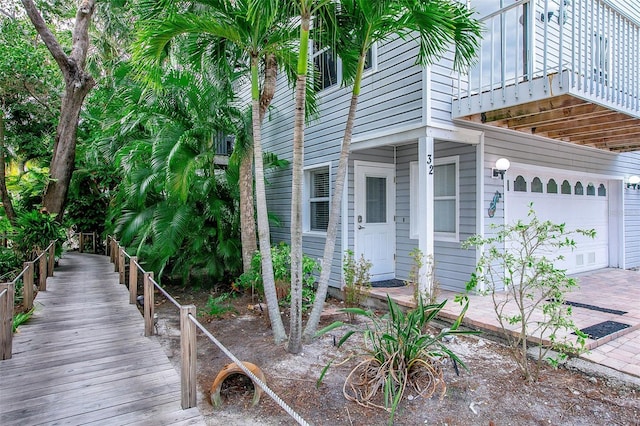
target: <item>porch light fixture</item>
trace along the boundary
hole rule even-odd
[[[500,179],[504,179],[504,175],[507,170],[508,170],[510,166],[510,162],[508,159],[504,158],[500,158],[496,161],[494,169],[493,167],[492,170],[492,178],[496,178],[500,177]],[[639,177],[639,181],[640,183],[640,179]]]
[[[630,176],[627,183],[627,188],[640,189],[640,177],[636,175],[632,175],[634,176]]]

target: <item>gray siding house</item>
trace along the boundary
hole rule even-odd
[[[577,239],[578,250],[567,252],[563,266],[572,274],[606,267],[629,268],[640,266],[640,187],[629,178],[640,175],[640,9],[635,0],[470,0],[471,4],[483,18],[486,31],[477,66],[463,76],[452,72],[450,57],[427,69],[415,65],[416,43],[398,39],[373,49],[371,65],[363,81],[353,138],[346,193],[342,203],[341,230],[335,255],[331,286],[342,287],[341,260],[347,248],[372,261],[372,280],[406,279],[412,266],[409,252],[416,247],[435,258],[436,278],[443,289],[462,290],[473,271],[479,252],[463,249],[460,243],[475,233],[489,234],[491,225],[526,219],[530,202],[540,218],[566,223],[568,228],[596,228],[596,239]],[[305,225],[303,241],[305,254],[320,258],[324,247],[327,209],[337,165],[351,91],[333,83],[340,73],[339,61],[332,70],[321,69],[324,88],[320,94],[321,119],[308,125],[305,137]],[[263,133],[265,149],[289,159],[293,127],[293,93],[282,80]],[[290,170],[280,170],[268,176],[269,210],[280,217],[284,226],[272,230],[273,240],[288,240],[291,189]],[[510,166],[506,171],[496,170],[497,159],[507,159]]]

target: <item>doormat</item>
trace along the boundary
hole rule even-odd
[[[583,308],[596,311],[618,315],[623,315],[629,312],[624,311],[606,308],[578,302],[566,301],[563,304],[575,307]]]
[[[596,340],[619,331],[630,327],[630,325],[613,321],[604,321],[606,322],[599,323],[592,326],[587,327],[580,330],[584,333],[591,339]]]
[[[389,279],[391,280],[386,280],[374,282],[371,282],[371,286],[374,288],[384,288],[401,287],[405,286],[405,282],[401,280],[397,279]]]

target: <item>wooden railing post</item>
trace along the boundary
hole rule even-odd
[[[96,231],[92,232],[92,246],[93,252],[95,255],[96,251]]]
[[[51,241],[51,242],[49,247],[47,277],[53,277],[54,273],[55,261],[55,241]]]
[[[189,319],[189,315],[196,316],[196,305],[180,306],[181,353],[181,404],[183,409],[195,407],[197,403],[196,382],[197,347],[196,346],[196,325]]]
[[[117,242],[114,242],[114,270],[115,272],[119,272],[119,259],[120,251],[119,246]]]
[[[38,289],[41,291],[46,291],[47,279],[47,264],[46,253],[43,251],[39,253],[40,258],[39,261],[39,284]]]
[[[81,232],[79,234],[79,253],[83,253],[84,247],[84,234],[85,233]]]
[[[130,258],[129,283],[129,293],[130,297],[129,304],[135,304],[137,300],[137,278],[138,274],[137,259],[136,255]]]
[[[25,309],[28,310],[33,307],[34,293],[34,276],[35,262],[24,262],[24,267],[25,271],[23,277],[23,304]]]
[[[119,274],[119,283],[121,284],[125,284],[125,262],[126,258],[125,253],[125,249],[121,247],[119,250],[118,268]]]
[[[152,281],[153,277],[153,272],[146,272],[144,275],[144,300],[143,305],[144,315],[145,335],[146,337],[154,335],[154,286]]]
[[[12,357],[13,318],[14,306],[14,293],[15,287],[14,283],[4,283],[0,285],[0,293],[6,289],[7,291],[0,299],[0,360],[6,360]]]
[[[112,255],[112,237],[108,235],[106,241],[106,246],[105,248],[106,252],[105,254],[110,257],[111,262],[113,260]]]

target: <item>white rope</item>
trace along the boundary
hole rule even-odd
[[[225,355],[229,358],[256,384],[268,395],[300,425],[305,426],[309,426],[309,423],[304,420],[301,416],[290,407],[262,381],[257,377],[236,357],[209,332],[196,318],[189,314],[189,319],[217,346],[222,350]]]

